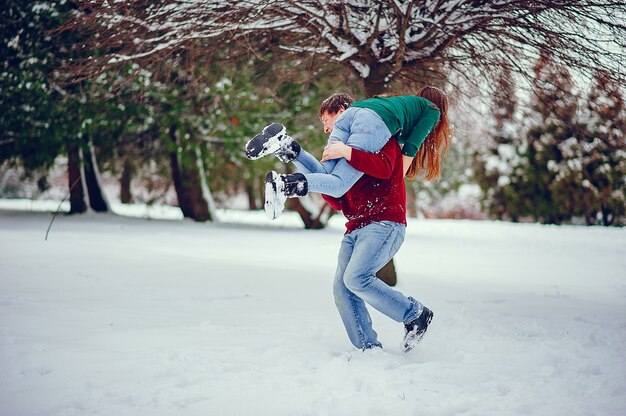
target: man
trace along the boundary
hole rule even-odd
[[[330,141],[324,152],[324,162],[319,162],[284,133],[284,127],[276,123],[267,127],[262,135],[272,140],[258,140],[249,142],[245,149],[252,155],[273,153],[284,161],[293,161],[301,171],[270,189],[269,195],[306,194],[309,178],[316,179],[313,175],[327,169],[334,171],[337,167],[337,160],[343,161],[359,173],[359,177],[346,193],[336,198],[323,194],[324,199],[334,208],[343,212],[347,219],[346,231],[341,244],[333,288],[336,305],[351,343],[357,348],[364,349],[382,347],[366,306],[366,302],[393,320],[404,323],[405,332],[402,347],[405,352],[410,351],[422,339],[434,314],[414,298],[406,296],[390,287],[376,277],[376,273],[394,256],[404,240],[406,221],[406,199],[403,160],[398,141],[388,141],[377,154],[350,147],[342,141]],[[348,99],[334,94],[322,104],[319,115],[326,132],[336,130],[336,124],[341,114],[346,111]],[[267,187],[272,185],[271,171],[266,186],[266,200],[268,197]],[[281,212],[286,196],[279,202]],[[351,130],[372,131],[365,129],[358,127]],[[256,147],[261,142],[264,146]]]

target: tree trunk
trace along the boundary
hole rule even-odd
[[[84,169],[85,177],[89,198],[90,207],[96,212],[109,212],[109,205],[101,186],[100,176],[95,155],[95,150],[91,144],[87,148],[87,153],[84,158],[83,156],[82,165]]]
[[[395,286],[397,283],[397,275],[393,259],[391,259],[383,268],[376,273],[377,277],[388,285],[391,286]]]
[[[183,182],[188,193],[193,213],[193,219],[196,221],[203,222],[211,219],[208,208],[208,204],[204,197],[201,187],[199,174],[195,166],[192,166],[187,169],[183,168],[184,173]]]
[[[202,187],[199,180],[198,169],[197,163],[187,163],[191,166],[185,166],[178,151],[175,150],[170,153],[170,165],[172,172],[172,176],[178,200],[179,206],[185,218],[190,218],[196,221],[204,221],[211,220],[208,204],[204,197]],[[170,126],[170,137],[173,143],[177,144],[176,126]],[[197,157],[195,151],[191,156],[195,162]]]
[[[369,65],[370,71],[368,77],[363,79],[363,84],[365,93],[368,98],[388,92],[387,86],[390,79],[388,79],[390,71],[387,64],[373,63]]]
[[[183,179],[179,161],[178,160],[178,154],[176,151],[172,151],[169,156],[170,156],[170,166],[172,174],[172,178],[177,196],[179,208],[180,208],[185,218],[193,218],[193,213],[191,209],[191,204],[188,197],[187,193],[184,188],[183,183]]]
[[[80,152],[78,146],[74,144],[68,144],[67,148],[68,158],[68,184],[70,196],[70,209],[69,214],[83,213],[87,211],[88,205],[86,199],[86,195],[84,191],[84,181],[82,177],[81,161]]]
[[[127,157],[124,161],[122,175],[120,181],[120,198],[121,202],[125,204],[132,203],[131,185],[132,173],[132,165],[129,159]]]
[[[614,221],[616,216],[614,212],[604,204],[602,204],[601,213],[602,211],[602,224],[605,226],[610,226],[612,225]]]
[[[383,64],[377,64],[379,63],[370,65],[370,73],[367,79],[363,79],[363,83],[366,95],[369,97],[385,93],[387,90],[389,71],[388,67]],[[395,286],[397,283],[397,275],[393,258],[375,275],[381,280],[390,286]]]
[[[408,183],[406,187],[406,202],[407,216],[413,218],[417,218],[417,200],[416,202],[417,196],[415,190],[411,183]]]
[[[326,202],[315,216],[314,214],[305,208],[301,201],[301,198],[290,198],[289,201],[291,208],[295,210],[300,216],[305,225],[305,229],[323,229],[327,224],[329,219],[336,212]]]
[[[245,192],[246,192],[249,204],[249,210],[254,210],[258,209],[257,203],[255,197],[254,189],[252,185],[253,184],[246,184],[245,187]]]
[[[203,197],[201,187],[198,182],[198,175],[197,170],[193,168],[189,169],[184,169],[180,161],[177,151],[170,153],[170,162],[174,184],[177,195],[179,205],[184,217],[193,219],[193,220],[202,222],[203,221],[211,220],[207,202]]]
[[[258,188],[257,189],[261,190],[261,207],[264,207],[265,203],[265,191],[264,193],[265,187],[265,176],[261,175],[259,175],[257,179],[257,184]]]
[[[71,144],[67,146],[68,158],[68,175],[70,191],[70,214],[81,213],[86,212],[89,208],[97,212],[109,212],[109,206],[102,189],[94,151],[92,146],[88,146],[86,153],[76,144]]]
[[[209,187],[208,185],[202,152],[199,145],[196,145],[195,150],[196,161],[195,168],[201,193],[199,203],[203,201],[207,211],[207,216],[206,220],[215,222],[218,219],[216,205]]]

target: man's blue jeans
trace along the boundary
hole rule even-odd
[[[357,348],[364,349],[382,345],[377,341],[377,332],[373,329],[371,318],[366,307],[365,302],[395,321],[407,323],[417,318],[423,310],[422,304],[410,297],[405,296],[378,279],[375,275],[395,254],[403,243],[406,227],[402,224],[389,221],[381,221],[372,223],[345,235],[342,241],[339,253],[333,291],[336,305],[351,342]]]
[[[379,115],[369,109],[354,107],[350,107],[338,117],[329,138],[328,143],[340,141],[354,148],[373,153],[378,153],[391,137],[391,133]],[[337,198],[343,196],[358,180],[364,174],[350,165],[347,160],[343,158],[320,162],[302,149],[300,154],[293,162],[307,179],[308,191],[321,193]]]

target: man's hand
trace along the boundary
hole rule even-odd
[[[351,160],[352,148],[342,142],[338,141],[335,141],[325,146],[322,157],[321,161],[323,162],[329,160],[342,158],[342,157],[349,161]]]

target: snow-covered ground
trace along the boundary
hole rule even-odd
[[[47,242],[43,239],[52,214],[5,209],[16,206],[6,203],[0,213],[0,415],[40,415],[171,416],[184,415],[499,415],[623,415],[626,408],[626,229],[464,221],[412,220],[396,263],[399,275],[398,289],[421,300],[436,313],[423,343],[407,355],[400,353],[402,326],[375,312],[371,312],[385,350],[362,352],[351,347],[334,307],[331,288],[336,256],[343,231],[342,217],[336,216],[325,231],[304,231],[291,213],[271,224],[261,213],[220,211],[221,224],[201,224],[177,220],[155,220],[91,214],[56,218]]]

